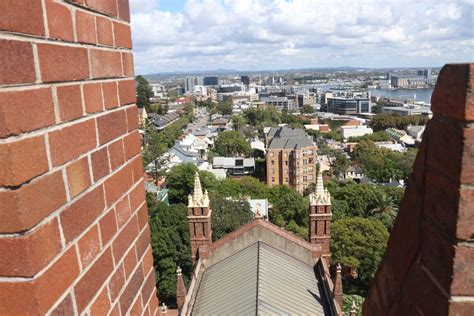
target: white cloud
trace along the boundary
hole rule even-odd
[[[345,65],[369,67],[439,65],[449,62],[473,61],[474,57],[472,42],[474,35],[473,15],[474,9],[473,1],[426,1],[415,3],[408,0],[390,1],[294,0],[187,0],[181,13],[159,11],[159,0],[131,0],[133,37],[135,50],[136,73],[188,70],[209,70],[223,68],[248,70],[261,69],[295,68]]]

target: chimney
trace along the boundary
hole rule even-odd
[[[341,266],[338,262],[334,283],[333,294],[333,298],[335,302],[339,305],[341,312],[343,308],[343,292],[342,283]]]
[[[191,247],[192,261],[194,265],[199,257],[199,247],[209,247],[212,243],[211,213],[210,202],[207,190],[203,193],[198,172],[195,173],[194,190],[192,194],[188,196],[188,218]]]
[[[178,312],[180,312],[185,302],[186,293],[186,289],[182,275],[182,271],[180,267],[178,265],[177,272],[177,277],[176,296],[177,304],[178,308]]]
[[[327,189],[324,188],[322,174],[319,170],[318,174],[315,191],[309,195],[310,199],[309,222],[310,220],[309,235],[309,242],[313,244],[320,244],[322,248],[322,257],[326,259],[330,258],[330,227],[332,219],[331,204],[331,196]]]

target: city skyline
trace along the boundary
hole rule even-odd
[[[473,1],[452,1],[440,3],[430,1],[414,4],[404,1],[389,2],[359,1],[348,3],[337,1],[296,0],[288,1],[266,0],[244,0],[238,1],[216,0],[132,0],[130,4],[132,12],[132,21],[136,74],[148,74],[166,72],[187,72],[226,69],[265,71],[279,69],[294,69],[349,66],[359,68],[416,67],[436,67],[446,63],[473,60]]]

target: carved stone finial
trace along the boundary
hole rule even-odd
[[[182,270],[178,265],[176,272],[178,276],[181,276],[182,274]]]
[[[160,308],[160,312],[163,314],[167,313],[168,308],[165,303],[162,303],[161,307]]]

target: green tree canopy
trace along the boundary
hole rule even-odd
[[[306,114],[311,114],[315,112],[313,107],[311,105],[307,104],[305,105],[301,108],[300,112]]]
[[[147,111],[151,111],[150,104],[150,99],[153,95],[152,89],[148,82],[143,76],[139,75],[135,78],[136,83],[137,95],[137,106],[140,107],[145,107]]]
[[[225,131],[219,134],[215,142],[214,151],[218,155],[226,157],[245,156],[249,155],[251,151],[251,148],[240,132],[236,131]]]
[[[404,129],[409,125],[425,125],[429,119],[429,116],[411,115],[407,116],[403,116],[396,114],[390,114],[384,113],[386,114],[379,114],[373,117],[369,125],[376,131],[382,131],[388,128]]]
[[[331,260],[332,264],[339,263],[357,268],[359,278],[355,279],[345,278],[344,283],[345,293],[350,294],[357,294],[365,296],[371,281],[379,265],[385,251],[389,235],[387,230],[383,223],[378,220],[372,220],[359,217],[341,219],[333,223],[331,227]]]
[[[219,102],[217,105],[216,109],[217,113],[224,115],[231,115],[233,106],[232,102],[226,101],[222,102]]]

